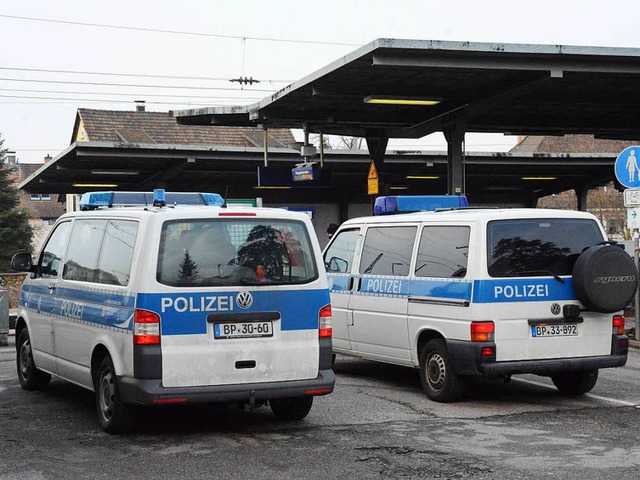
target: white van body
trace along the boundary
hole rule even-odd
[[[270,401],[282,418],[300,417],[313,396],[332,392],[335,378],[331,368],[331,324],[329,295],[318,242],[308,216],[279,209],[203,206],[102,208],[64,215],[58,220],[22,287],[16,330],[19,377],[28,388],[45,386],[48,381],[28,383],[30,379],[54,375],[106,396],[117,394],[116,405],[97,402],[108,416],[122,406],[128,415],[133,413],[132,405],[201,402],[239,402],[254,405]],[[100,424],[109,432],[131,428],[131,421],[112,421],[99,413]],[[100,365],[107,356],[112,363],[111,377],[100,383]],[[271,259],[257,258],[264,254],[267,243],[275,251]]]
[[[579,394],[595,384],[597,369],[625,365],[627,353],[627,338],[624,334],[624,320],[607,307],[608,313],[585,307],[576,296],[571,269],[581,251],[604,241],[606,237],[596,218],[589,213],[536,209],[460,209],[356,218],[343,223],[324,251],[325,266],[328,272],[333,314],[333,352],[372,360],[419,368],[426,392],[433,399],[443,401],[457,400],[462,393],[464,380],[468,375],[507,376],[518,373],[534,373],[551,376],[563,393]],[[609,281],[607,294],[618,280],[627,283],[627,291],[635,291],[638,271],[623,260],[625,275],[600,277],[600,285]],[[605,252],[616,257],[625,251],[613,246],[601,245]],[[533,272],[520,265],[536,265]],[[559,273],[553,272],[556,259]]]

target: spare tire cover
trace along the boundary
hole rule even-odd
[[[573,269],[573,286],[577,297],[584,306],[591,310],[604,313],[610,313],[624,309],[631,301],[634,296],[638,283],[638,271],[631,256],[618,246],[608,245],[596,245],[585,250],[577,259]]]

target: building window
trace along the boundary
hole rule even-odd
[[[51,200],[51,195],[49,194],[30,194],[30,200],[33,201],[47,201]]]

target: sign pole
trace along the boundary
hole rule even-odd
[[[632,338],[637,342],[640,337],[640,290],[636,288],[636,293],[634,305],[635,325],[635,332]],[[640,264],[640,232],[637,230],[633,230],[633,260],[634,258],[637,269]]]
[[[638,230],[640,227],[640,208],[633,207],[640,207],[640,146],[634,145],[626,148],[621,152],[616,159],[614,166],[615,177],[623,186],[627,188],[624,192],[624,203],[627,208],[627,228],[633,230],[634,262],[637,270],[640,264],[640,233]],[[636,289],[634,310],[635,312],[635,334],[634,338],[637,342],[640,338],[640,291]]]

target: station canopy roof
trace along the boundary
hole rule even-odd
[[[305,127],[311,132],[366,137],[417,138],[458,125],[468,132],[543,135],[588,134],[603,138],[623,140],[640,139],[638,109],[640,102],[640,49],[539,45],[524,45],[379,39],[253,105],[171,112],[179,124],[279,128]],[[229,191],[230,198],[262,196],[273,201],[332,201],[336,198],[367,202],[366,179],[371,156],[368,152],[326,151],[324,166],[332,172],[332,192],[295,186],[292,190],[257,191],[257,167],[263,164],[263,149],[178,144],[156,139],[150,144],[123,136],[123,141],[78,141],[21,183],[20,188],[33,193],[82,193],[93,184],[114,184],[118,190],[147,190],[159,185],[174,191]],[[535,204],[536,198],[574,188],[578,190],[606,184],[613,179],[614,152],[599,153],[571,150],[554,154],[517,152],[507,153],[466,153],[464,157],[465,190],[472,203]],[[388,148],[384,162],[385,183],[406,188],[405,194],[447,193],[447,153],[395,152]],[[288,169],[301,160],[300,152],[291,148],[269,148],[269,165]],[[435,100],[433,105],[366,104],[366,99]]]
[[[257,169],[263,165],[263,148],[207,147],[199,145],[131,144],[112,142],[76,142],[24,180],[19,187],[30,193],[82,193],[94,190],[116,190],[149,191],[160,186],[170,191],[191,191],[214,192],[233,198],[263,197],[267,202],[329,202],[346,193],[356,201],[367,202],[366,181],[371,157],[366,151],[330,150],[325,152],[325,167],[332,172],[331,189],[324,188],[258,189]],[[534,199],[583,185],[598,185],[612,180],[615,155],[608,153],[543,154],[526,152],[498,153],[473,152],[466,155],[465,161],[467,193],[472,204],[509,204],[530,205]],[[385,161],[389,185],[403,187],[396,194],[441,194],[446,192],[447,160],[445,152],[401,151],[388,151]],[[292,166],[301,161],[300,152],[289,148],[271,148],[269,152],[269,167],[290,172]]]
[[[451,125],[462,124],[466,132],[493,132],[524,135],[556,135],[582,133],[613,139],[640,139],[638,115],[640,100],[640,49],[552,45],[539,45],[378,39],[255,104],[247,106],[207,108],[172,112],[181,124],[200,125],[225,125],[279,127],[307,127],[310,132],[366,137],[417,138],[446,129]],[[400,100],[434,100],[434,105],[405,105],[393,103]],[[376,99],[392,103],[367,103]]]

